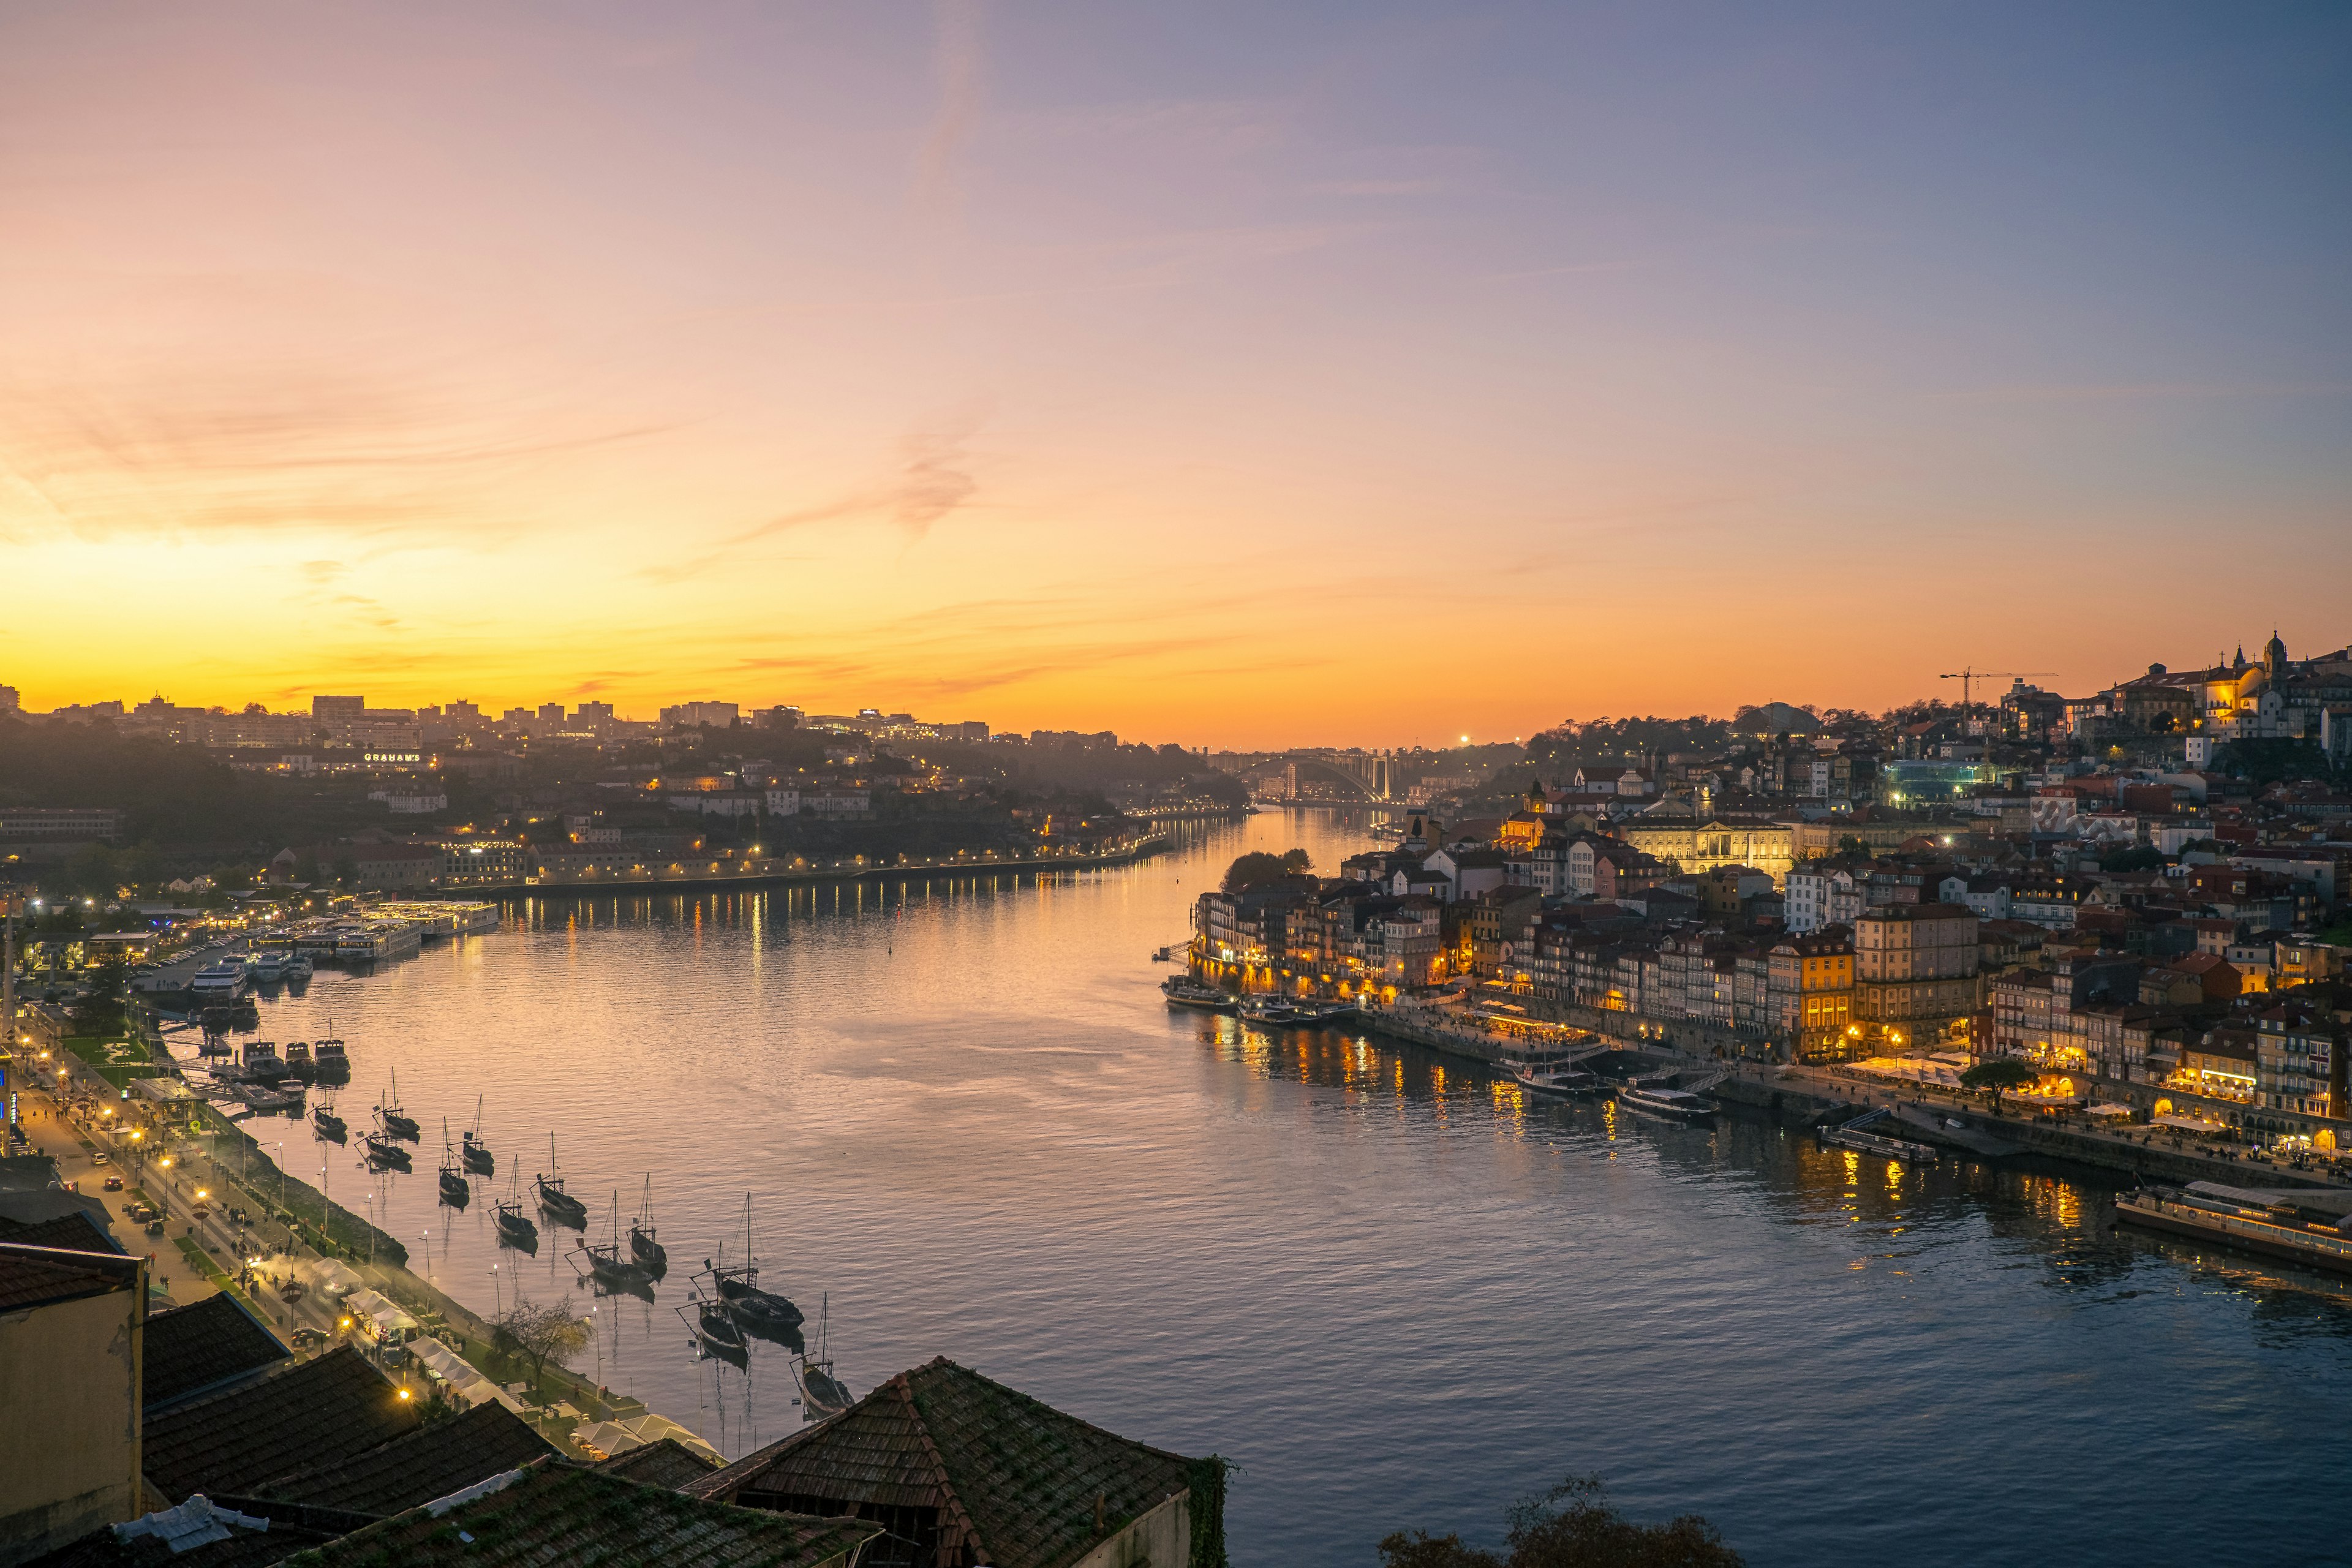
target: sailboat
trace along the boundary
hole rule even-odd
[[[784,1297],[758,1288],[760,1270],[751,1245],[751,1195],[747,1192],[745,1209],[745,1262],[734,1267],[718,1266],[706,1258],[706,1271],[709,1274],[714,1292],[734,1319],[749,1332],[785,1342],[797,1338],[798,1325],[804,1321],[804,1314]]]
[[[392,1075],[392,1087],[388,1101],[374,1108],[379,1123],[383,1132],[393,1138],[412,1142],[421,1142],[421,1126],[415,1120],[404,1114],[398,1100],[395,1068]]]
[[[410,1154],[396,1141],[377,1131],[362,1134],[367,1162],[372,1167],[406,1172],[412,1169]]]
[[[497,1202],[494,1206],[499,1245],[515,1248],[535,1256],[538,1247],[538,1231],[536,1224],[529,1215],[520,1196],[520,1169],[514,1173],[510,1198]]]
[[[623,1259],[617,1223],[617,1190],[612,1197],[612,1237],[605,1245],[583,1242],[576,1251],[586,1259],[588,1271],[595,1286],[607,1292],[625,1291],[650,1299],[651,1291],[645,1271],[633,1262]]]
[[[584,1231],[587,1221],[587,1212],[583,1203],[565,1192],[562,1179],[556,1172],[554,1136],[551,1131],[551,1172],[534,1176],[539,1206],[559,1224]]]
[[[470,1184],[463,1170],[457,1163],[454,1149],[449,1141],[446,1121],[445,1117],[444,1136],[444,1156],[438,1170],[439,1200],[443,1205],[460,1209],[467,1207],[470,1201]]]
[[[494,1155],[481,1137],[482,1097],[478,1096],[478,1110],[476,1124],[462,1134],[461,1160],[467,1172],[488,1176],[495,1174],[496,1163]]]
[[[317,1137],[341,1144],[347,1142],[348,1128],[345,1120],[334,1113],[331,1096],[328,1101],[313,1108],[311,1115]]]
[[[845,1412],[856,1401],[852,1393],[834,1375],[826,1329],[829,1295],[821,1298],[820,1324],[816,1353],[813,1356],[804,1352],[794,1358],[794,1373],[801,1390],[803,1421],[819,1421]]]
[[[722,1359],[740,1367],[748,1368],[749,1348],[742,1331],[723,1304],[700,1298],[677,1310],[689,1330],[699,1355]]]
[[[648,1173],[638,1215],[634,1219],[629,1237],[632,1258],[649,1279],[659,1281],[667,1273],[667,1251],[658,1242],[650,1214],[650,1176]]]

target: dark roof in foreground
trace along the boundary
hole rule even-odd
[[[959,1550],[996,1568],[1062,1568],[1191,1484],[1192,1460],[1110,1434],[941,1357],[887,1382],[845,1413],[785,1438],[686,1489],[688,1494],[827,1512],[868,1507],[937,1509],[941,1557]],[[1108,1529],[1096,1530],[1099,1497]]]
[[[145,1476],[165,1498],[175,1502],[201,1490],[210,1495],[248,1494],[268,1481],[302,1467],[332,1464],[417,1426],[420,1415],[356,1350],[343,1346],[307,1363],[290,1363],[175,1404],[146,1418],[143,1455]]]
[[[149,1412],[231,1379],[256,1372],[289,1357],[290,1350],[230,1294],[223,1291],[196,1303],[150,1314],[145,1333],[142,1372],[142,1398]]]
[[[78,1210],[35,1221],[19,1221],[0,1215],[0,1240],[16,1245],[122,1254],[125,1250],[109,1230],[85,1210]]]
[[[821,1520],[730,1507],[553,1460],[541,1460],[461,1494],[399,1515],[287,1560],[301,1568],[349,1568],[455,1563],[537,1568],[551,1563],[662,1564],[666,1568],[814,1568],[845,1561],[851,1550],[877,1532],[876,1526],[853,1520]]]
[[[57,1550],[22,1564],[20,1568],[265,1568],[304,1548],[331,1538],[318,1531],[270,1521],[251,1519],[191,1501],[122,1526],[106,1525]]]
[[[139,1261],[117,1253],[100,1253],[0,1242],[0,1311],[12,1311],[131,1289],[138,1279]]]
[[[604,1473],[645,1484],[677,1489],[708,1477],[721,1467],[673,1438],[667,1437],[598,1461],[594,1468]]]
[[[258,1491],[266,1497],[384,1518],[429,1502],[501,1472],[554,1454],[556,1450],[531,1427],[498,1403],[486,1403],[446,1419],[420,1426],[335,1462],[313,1466],[265,1484]]]

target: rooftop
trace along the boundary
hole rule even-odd
[[[1106,1537],[1096,1524],[1103,1517],[1110,1534],[1191,1486],[1194,1460],[1115,1436],[943,1358],[892,1378],[845,1413],[785,1438],[685,1489],[705,1498],[758,1497],[800,1507],[938,1510],[940,1554],[961,1550],[998,1568],[1061,1568],[1082,1558]]]
[[[461,1562],[488,1567],[581,1563],[679,1564],[700,1568],[815,1568],[841,1563],[878,1527],[851,1519],[823,1520],[735,1508],[544,1458],[289,1558],[299,1568],[330,1568]]]
[[[389,1517],[447,1495],[501,1472],[554,1454],[556,1450],[532,1428],[498,1403],[486,1403],[449,1418],[417,1427],[340,1460],[311,1466],[264,1484],[258,1490],[263,1497],[359,1513]]]
[[[142,1368],[142,1401],[150,1413],[201,1391],[287,1359],[291,1352],[230,1294],[223,1291],[197,1303],[151,1314],[145,1331]]]
[[[418,1426],[419,1415],[356,1350],[343,1346],[307,1363],[291,1363],[149,1414],[144,1426],[144,1470],[152,1485],[174,1502],[199,1491],[213,1495],[245,1494],[303,1467],[329,1465],[373,1447]]]
[[[91,1252],[0,1242],[0,1311],[16,1311],[132,1289],[139,1279],[140,1261],[116,1253]]]

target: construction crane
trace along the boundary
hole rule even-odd
[[[1971,667],[1964,667],[1963,671],[1941,674],[1939,679],[1960,679],[1963,682],[1963,711],[1969,711],[1970,705],[1970,684],[1974,679],[1980,677],[1997,678],[2005,676],[2015,678],[2053,676],[2058,672],[2047,671],[2021,671],[1976,670]]]

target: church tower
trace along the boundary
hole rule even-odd
[[[2287,656],[2285,646],[2274,627],[2273,635],[2263,650],[2263,667],[2270,680],[2274,683],[2282,679],[2286,672]]]

